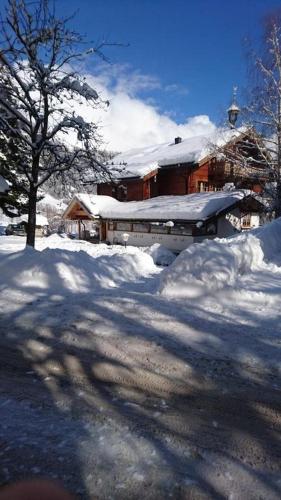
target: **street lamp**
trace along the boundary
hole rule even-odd
[[[236,101],[237,87],[234,87],[233,90],[233,101],[231,105],[228,109],[227,111],[228,113],[228,118],[229,124],[231,128],[235,128],[235,126],[238,116],[240,112],[240,109],[237,104]]]
[[[172,221],[167,221],[164,225],[169,228],[175,227],[174,226],[174,222]]]
[[[127,233],[123,233],[122,236],[122,240],[123,238],[125,249],[126,247],[126,245],[130,235]]]

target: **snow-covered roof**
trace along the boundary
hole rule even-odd
[[[36,214],[36,226],[45,226],[49,225],[49,223],[47,217],[41,214]],[[25,214],[16,219],[17,221],[22,222],[27,222],[28,220],[28,216],[29,215]],[[13,224],[15,219],[11,219]]]
[[[89,216],[97,217],[101,215],[102,210],[107,207],[117,206],[120,202],[109,196],[102,195],[98,195],[82,193],[77,193],[73,198],[70,203],[63,215],[64,218],[67,218],[68,213],[69,213],[76,202],[81,203],[84,208],[88,212]]]
[[[9,186],[5,179],[0,174],[0,193],[3,193],[9,190]]]
[[[248,196],[255,195],[248,190],[236,190],[234,191],[226,191],[197,193],[181,196],[161,196],[141,201],[121,202],[112,198],[107,196],[78,194],[74,198],[63,216],[66,218],[69,211],[75,201],[81,202],[91,217],[100,217],[105,219],[132,220],[149,220],[153,221],[170,220],[205,220],[222,212]]]
[[[210,154],[215,147],[222,147],[231,141],[236,139],[247,131],[246,127],[241,127],[237,129],[218,129],[214,132],[207,134],[184,139],[180,142],[176,144],[173,142],[155,145],[143,148],[133,149],[127,152],[118,154],[107,166],[113,176],[119,179],[134,177],[142,177],[159,168],[169,165],[176,165],[179,163],[199,163]]]
[[[159,220],[205,220],[223,211],[249,195],[249,191],[240,190],[229,192],[211,192],[197,193],[181,196],[162,196],[149,199],[143,201],[121,202],[116,206],[107,207],[102,210],[100,215],[104,218],[119,219]]]

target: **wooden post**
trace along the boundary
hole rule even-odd
[[[78,234],[80,240],[81,238],[81,222],[82,221],[78,220]]]
[[[100,241],[105,241],[107,236],[106,226],[106,222],[104,221],[100,221]]]

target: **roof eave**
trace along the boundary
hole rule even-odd
[[[75,203],[79,203],[83,209],[88,215],[90,217],[94,219],[94,218],[98,218],[100,217],[91,213],[91,212],[86,206],[79,198],[76,194],[71,201],[69,206],[68,206],[63,214],[62,218],[65,219],[73,207]]]

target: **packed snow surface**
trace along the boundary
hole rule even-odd
[[[36,250],[24,249],[26,239],[14,236],[0,236],[0,272],[1,410],[1,483],[32,477],[58,478],[79,498],[189,498],[256,498],[257,490],[261,498],[280,500],[280,416],[281,364],[280,360],[281,288],[281,224],[278,220],[257,230],[226,240],[193,245],[164,270],[156,266],[152,259],[163,250],[159,247],[148,249],[93,244],[56,235],[36,240]],[[160,280],[162,293],[158,293]]]
[[[159,290],[164,295],[171,295],[179,297],[192,297],[201,296],[207,293],[213,293],[226,286],[231,287],[235,286],[238,277],[263,269],[269,266],[272,271],[278,270],[274,263],[281,254],[281,218],[269,224],[249,232],[245,232],[235,237],[222,239],[206,240],[200,244],[192,245],[182,252],[168,269],[163,271]]]
[[[176,165],[179,163],[197,163],[201,161],[210,154],[214,147],[222,147],[230,141],[235,139],[247,131],[243,127],[234,130],[224,129],[220,129],[208,134],[188,138],[177,144],[173,142],[155,145],[144,148],[140,148],[134,149],[116,156],[111,164],[107,165],[111,172],[118,178],[134,177],[137,176],[142,177],[156,170],[160,167],[168,165]]]

